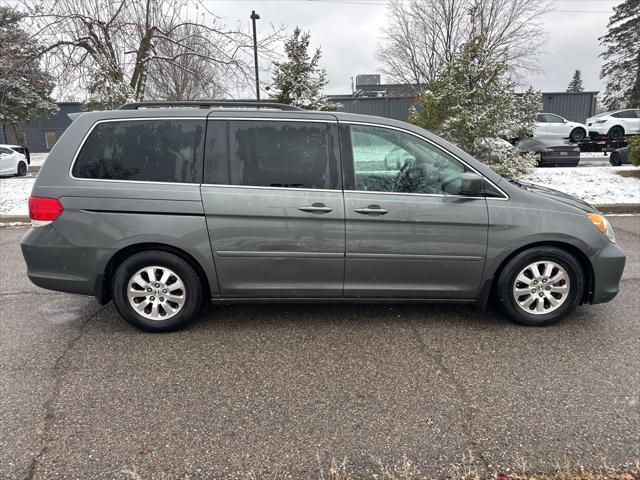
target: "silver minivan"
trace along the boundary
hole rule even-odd
[[[174,104],[128,104],[119,110],[84,113],[78,116],[55,145],[36,180],[29,203],[32,225],[21,244],[31,282],[44,288],[95,296],[102,304],[112,300],[122,316],[134,326],[151,332],[181,329],[196,315],[205,299],[225,303],[290,301],[307,302],[470,302],[484,308],[494,300],[511,319],[524,325],[546,325],[559,321],[581,304],[606,302],[615,297],[626,260],[606,219],[584,201],[543,187],[507,181],[458,148],[424,130],[404,122],[345,113],[304,111],[278,104],[201,102]]]

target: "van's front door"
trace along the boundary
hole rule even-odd
[[[311,120],[236,119],[220,120],[211,117],[208,122],[204,182],[201,189],[203,202],[222,295],[226,297],[337,297],[343,295],[345,237],[343,196],[341,186],[337,124],[324,116]]]
[[[353,124],[341,127],[345,173],[346,254],[345,264],[345,297],[407,297],[431,299],[474,299],[479,292],[487,248],[488,218],[486,199],[460,196],[462,173],[468,168],[448,153],[424,140],[404,131],[376,126]]]

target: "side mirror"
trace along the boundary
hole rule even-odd
[[[467,172],[463,172],[462,177],[461,189],[460,194],[467,196],[479,196],[483,193],[484,189],[484,177],[474,172],[468,171]]]

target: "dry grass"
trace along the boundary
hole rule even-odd
[[[640,460],[630,467],[625,469],[616,469],[604,464],[596,469],[589,469],[579,466],[574,466],[569,464],[559,465],[551,472],[532,472],[525,462],[512,469],[506,469],[488,474],[481,472],[475,465],[472,459],[466,459],[461,465],[452,467],[449,475],[443,476],[427,472],[422,472],[409,460],[405,458],[396,465],[385,465],[377,461],[375,471],[368,474],[356,473],[349,467],[348,459],[332,460],[329,465],[322,465],[318,458],[318,472],[316,476],[311,475],[305,478],[321,480],[474,480],[640,480]],[[276,471],[266,474],[257,474],[252,470],[237,478],[241,480],[290,480],[294,478],[290,473]],[[138,474],[135,469],[121,470],[131,480],[178,480],[169,476],[162,474],[151,477]],[[179,480],[189,480],[190,476],[182,476]]]
[[[638,170],[626,170],[616,171],[615,173],[622,177],[639,178],[640,178],[640,169],[636,169]]]

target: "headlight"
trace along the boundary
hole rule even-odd
[[[588,218],[596,228],[612,242],[616,243],[615,237],[613,229],[608,221],[604,216],[598,214],[590,213],[587,216]]]
[[[597,120],[594,122],[592,123],[599,124],[605,123],[608,121],[606,120]]]

